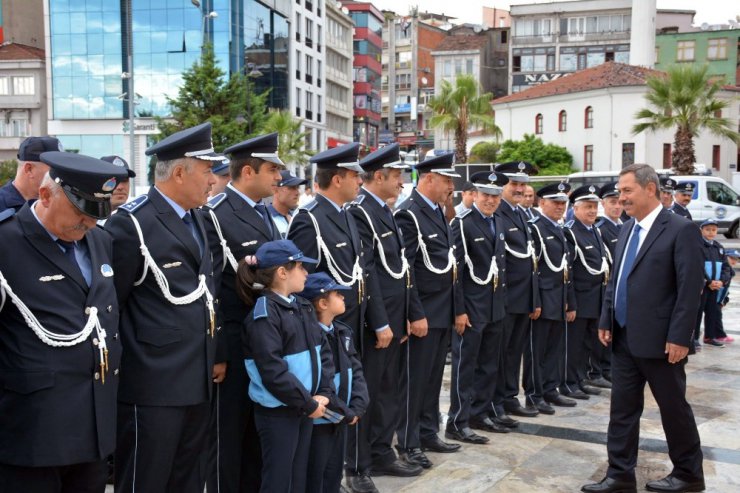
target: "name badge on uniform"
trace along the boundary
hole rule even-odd
[[[512,228],[509,228],[508,231],[513,232],[518,231],[518,228],[516,227]]]
[[[240,245],[247,247],[245,246],[249,246],[257,244],[258,242],[257,240],[253,240],[251,241],[244,242]]]
[[[479,238],[475,238],[474,240],[475,242],[484,241],[485,238],[481,237]]]
[[[101,274],[105,277],[111,277],[115,274],[112,268],[109,264],[102,264],[100,268]]]
[[[592,245],[588,245],[583,249],[591,249],[595,247]]]
[[[618,240],[618,238],[613,239],[611,241],[612,243],[616,243]]]
[[[555,239],[554,238],[554,236],[549,236],[544,239],[549,240]]]
[[[60,274],[56,274],[56,275],[43,276],[39,278],[40,283],[41,282],[48,282],[61,280],[65,279],[65,276]]]
[[[382,234],[381,237],[384,238],[389,236],[393,234],[393,231],[389,231],[387,232]]]
[[[436,234],[428,235],[429,240],[430,239],[432,239],[437,237],[439,235],[435,233]]]
[[[165,269],[173,268],[178,267],[182,265],[182,262],[178,261],[177,262],[173,262],[164,264],[163,267]]]
[[[339,243],[334,246],[337,248],[339,248],[347,246],[347,243],[345,242],[341,242],[343,243]]]

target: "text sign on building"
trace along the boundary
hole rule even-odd
[[[548,73],[526,74],[514,74],[512,77],[512,86],[533,86],[552,81],[558,79],[567,74],[560,72],[555,73]]]

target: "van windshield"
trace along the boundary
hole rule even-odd
[[[707,196],[710,201],[724,205],[738,205],[738,194],[729,187],[722,183],[718,182],[709,181],[706,183],[707,191]]]

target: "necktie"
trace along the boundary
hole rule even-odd
[[[595,244],[597,249],[601,252],[601,244],[600,237],[597,231],[595,230],[597,229],[595,226],[591,228],[591,230],[595,238],[596,243]]]
[[[80,269],[75,254],[75,243],[59,239],[57,239],[56,242],[64,251],[65,256],[72,264],[74,266],[78,269]],[[81,273],[81,270],[78,271]]]
[[[615,307],[615,317],[618,323],[625,328],[627,313],[627,281],[638,252],[639,246],[639,233],[641,229],[640,224],[635,224],[632,234],[624,259],[622,269],[619,275],[616,294]]]
[[[493,237],[495,238],[496,234],[495,225],[493,216],[490,216],[485,218],[487,223],[488,223],[490,229]]]
[[[190,212],[186,212],[182,219],[190,231],[198,246],[199,252],[202,257],[203,251],[203,245],[202,240],[197,230],[197,228],[193,221],[192,217]]]
[[[259,204],[255,204],[254,209],[261,215],[263,222],[264,222],[268,232],[272,235],[273,233],[273,227],[271,219],[265,205],[261,203],[257,203]]]
[[[520,222],[520,227],[521,225],[522,230],[526,230],[526,222],[527,222],[523,212],[521,208],[515,208],[515,213]]]
[[[390,224],[394,224],[394,220],[393,215],[390,209],[386,203],[384,206],[383,204],[383,209],[390,223]]]

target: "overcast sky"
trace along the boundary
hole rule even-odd
[[[415,0],[371,0],[377,8],[393,10],[401,15],[409,12],[409,6],[420,5],[420,11],[425,11],[454,16],[463,22],[481,23],[481,12],[483,6],[503,8],[507,10],[511,4],[549,3],[553,0]],[[698,2],[694,0],[657,0],[657,7],[661,9],[671,8],[696,10],[695,24],[700,24],[704,22],[715,24],[727,23],[727,19],[734,19],[736,15],[740,14],[740,7],[736,0],[705,0]]]

